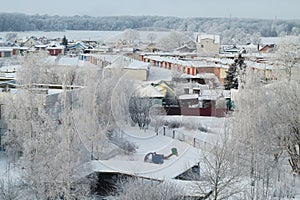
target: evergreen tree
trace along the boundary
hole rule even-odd
[[[62,40],[62,43],[60,43],[66,47],[68,46],[68,41],[65,35],[64,36]]]
[[[236,89],[238,88],[238,84],[237,71],[237,58],[234,63],[230,65],[229,69],[226,72],[226,79],[225,77],[224,82],[225,90]]]
[[[239,82],[238,78],[240,77],[240,82],[243,82],[242,78],[245,74],[246,65],[244,62],[244,58],[239,54],[237,59],[235,59],[233,64],[231,65],[226,73],[227,74],[225,80],[224,78],[224,82],[225,90],[236,89],[238,89]]]
[[[64,36],[62,40],[62,43],[61,43],[64,47],[65,45],[64,54],[66,54],[67,47],[68,45],[68,41],[65,35]]]

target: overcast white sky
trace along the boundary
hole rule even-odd
[[[237,17],[241,18],[286,19],[300,19],[300,0],[14,0],[0,0],[0,12],[16,12],[28,14],[37,14],[60,15],[68,16],[77,15],[106,16],[132,15],[171,16],[184,17]]]

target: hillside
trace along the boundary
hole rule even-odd
[[[76,30],[90,30],[113,31],[122,31],[126,29],[136,29],[161,31],[162,30],[173,30],[195,32],[202,32],[218,34],[229,34],[233,32],[241,34],[257,34],[264,37],[271,37],[285,35],[298,35],[300,32],[300,20],[282,20],[278,19],[274,20],[256,19],[226,18],[185,18],[173,17],[151,16],[113,16],[105,17],[77,16],[67,16],[31,15],[27,15],[19,13],[0,13],[0,32],[7,31],[53,31]]]

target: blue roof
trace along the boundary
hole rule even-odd
[[[78,47],[84,49],[88,48],[83,44],[82,43],[78,43],[74,45],[68,47],[68,49],[74,49]]]

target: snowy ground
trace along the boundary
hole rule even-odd
[[[77,41],[84,40],[98,41],[107,42],[115,42],[121,39],[125,39],[124,31],[89,31],[71,30],[68,30],[64,31],[52,31],[48,32],[40,31],[34,31],[14,32],[17,33],[17,38],[24,38],[32,36],[39,37],[37,38],[45,36],[49,39],[61,38],[64,36],[66,36],[68,40],[73,40]],[[162,38],[165,37],[171,32],[159,31],[139,31],[139,41],[142,42],[149,42],[148,36],[149,34],[153,34],[157,35],[155,41],[159,41],[161,37]],[[11,32],[0,32],[0,37],[5,38],[6,34]]]
[[[176,177],[185,171],[189,168],[195,165],[199,162],[200,158],[199,150],[196,149],[182,142],[161,136],[157,136],[156,138],[149,142],[147,146],[143,145],[143,142],[136,140],[135,141],[138,146],[143,148],[137,150],[137,153],[132,156],[127,156],[127,158],[123,156],[117,156],[112,159],[104,161],[92,161],[92,165],[93,171],[106,172],[120,172],[126,174],[134,175],[142,177],[151,178],[161,180],[163,180]],[[163,164],[156,164],[152,163],[144,162],[144,158],[147,152],[155,152],[166,155],[170,154],[173,147],[177,148],[179,154],[177,158],[177,156],[173,156],[166,160],[165,159]],[[161,142],[162,146],[158,148],[152,147],[151,149],[151,144],[158,143]],[[148,149],[144,147],[150,147]],[[166,141],[166,139],[170,139]]]
[[[109,160],[97,161],[93,161],[89,163],[93,171],[112,172],[120,172],[126,174],[130,174],[153,179],[164,180],[185,188],[184,190],[187,194],[200,192],[195,189],[198,183],[197,182],[183,181],[172,179],[200,161],[202,153],[200,150],[193,147],[188,143],[172,138],[171,128],[165,136],[161,134],[157,135],[152,128],[146,131],[142,130],[137,127],[125,126],[120,126],[119,128],[126,133],[122,136],[129,141],[136,144],[138,148],[136,153],[130,156],[120,155]],[[174,116],[173,116],[167,116],[168,120],[178,121],[184,124],[187,122],[195,122],[200,123],[208,128],[208,133],[205,134],[195,130],[187,129],[183,127],[175,129],[184,134],[191,136],[197,136],[205,140],[209,139],[216,140],[212,137],[208,137],[207,134],[216,136],[221,133],[225,122],[223,118],[207,117]],[[0,156],[0,175],[2,179],[6,180],[9,178],[16,180],[21,177],[21,170],[8,162],[8,160],[2,153]],[[169,159],[165,160],[163,164],[144,163],[144,156],[150,152],[156,152],[161,154],[168,155],[173,147],[177,148],[179,155],[170,157]],[[300,200],[300,187],[296,187],[296,191],[295,200]],[[296,185],[300,185],[300,180],[296,178]]]
[[[122,33],[121,31],[76,31],[69,30],[65,31],[53,31],[49,32],[39,31],[32,31],[16,32],[17,34],[17,38],[24,38],[32,36],[41,37],[45,36],[50,39],[61,38],[65,35],[66,36],[68,40],[76,40],[74,41],[81,40],[88,40],[103,41],[110,40],[110,38],[113,38]],[[0,37],[5,37],[8,32],[0,32]]]
[[[110,159],[109,160],[93,161],[91,163],[93,171],[110,172],[122,172],[120,173],[135,175],[148,178],[152,178],[160,180],[163,180],[176,177],[199,162],[203,153],[199,148],[196,148],[192,145],[193,139],[189,140],[183,139],[176,136],[173,139],[173,129],[166,128],[165,135],[160,131],[158,136],[151,127],[147,132],[138,128],[140,127],[123,126],[118,127],[124,132],[123,138],[138,146],[137,152],[128,156],[124,155],[120,155]],[[173,121],[181,121],[183,124],[187,121],[195,121],[202,124],[208,128],[209,132],[205,133],[195,129],[193,130],[182,127],[176,129],[176,134],[180,133],[185,138],[197,138],[207,143],[207,145],[212,147],[218,139],[218,133],[222,132],[223,126],[222,119],[220,118],[200,117],[168,116],[166,117]],[[155,152],[159,154],[169,155],[172,148],[177,148],[179,155],[170,157],[169,159],[165,160],[163,164],[157,164],[144,162],[145,155],[150,152]],[[213,129],[216,133],[211,132]]]

